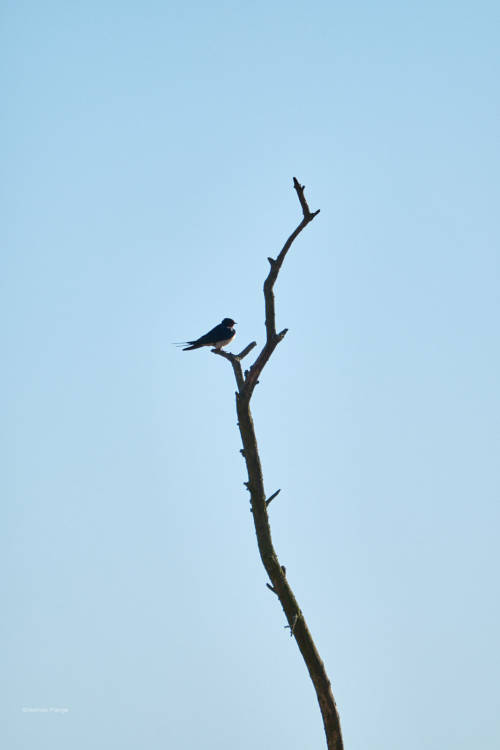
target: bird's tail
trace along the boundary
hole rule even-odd
[[[172,342],[172,344],[178,347],[182,347],[184,351],[185,350],[191,350],[195,349],[200,348],[204,345],[195,341],[185,341],[183,342]],[[187,343],[190,346],[186,346]]]

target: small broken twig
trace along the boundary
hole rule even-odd
[[[285,625],[284,628],[286,629],[290,629],[290,636],[292,637],[294,634],[295,627],[299,618],[299,615],[300,614],[296,613],[293,618],[291,627],[290,625]]]
[[[269,505],[272,501],[281,491],[281,489],[279,489],[271,495],[266,501],[266,507],[269,506]]]

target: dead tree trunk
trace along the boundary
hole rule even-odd
[[[302,220],[286,241],[277,258],[268,258],[271,268],[264,283],[266,342],[250,369],[243,373],[241,361],[257,344],[253,341],[238,355],[216,350],[211,350],[231,362],[237,384],[236,401],[239,428],[243,446],[241,451],[246,463],[248,474],[246,485],[250,493],[252,512],[260,555],[270,581],[267,585],[278,597],[286,616],[291,635],[295,638],[306,665],[315,689],[323,720],[328,750],[344,750],[339,717],[328,676],[300,608],[287,579],[285,569],[280,563],[273,545],[267,507],[280,490],[266,499],[262,469],[250,406],[251,397],[264,367],[275,349],[287,333],[287,328],[277,333],[275,323],[275,305],[273,288],[287,253],[295,239],[320,211],[311,212],[304,196],[304,187],[294,178],[293,182],[303,213]]]

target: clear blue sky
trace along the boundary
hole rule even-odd
[[[236,423],[231,367],[207,350],[184,353],[170,343],[199,335],[228,315],[238,322],[234,351],[264,337],[262,287],[268,264],[300,217],[291,176],[305,182],[311,207],[322,212],[294,246],[277,284],[277,324],[290,329],[255,392],[254,413],[268,492],[283,488],[270,510],[275,543],[330,673],[348,750],[496,750],[500,746],[499,675],[499,281],[499,10],[496,2],[168,2],[3,1],[1,13],[2,318],[3,470],[3,643],[7,645],[1,711],[5,750],[136,748],[306,750],[324,747],[320,715],[309,679],[257,556]],[[65,714],[26,712],[22,708],[67,708]]]

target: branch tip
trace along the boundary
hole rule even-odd
[[[312,213],[311,212],[304,194],[305,185],[301,185],[298,180],[294,176],[293,181],[294,190],[296,190],[299,201],[301,206],[305,224],[312,220],[319,211]]]

